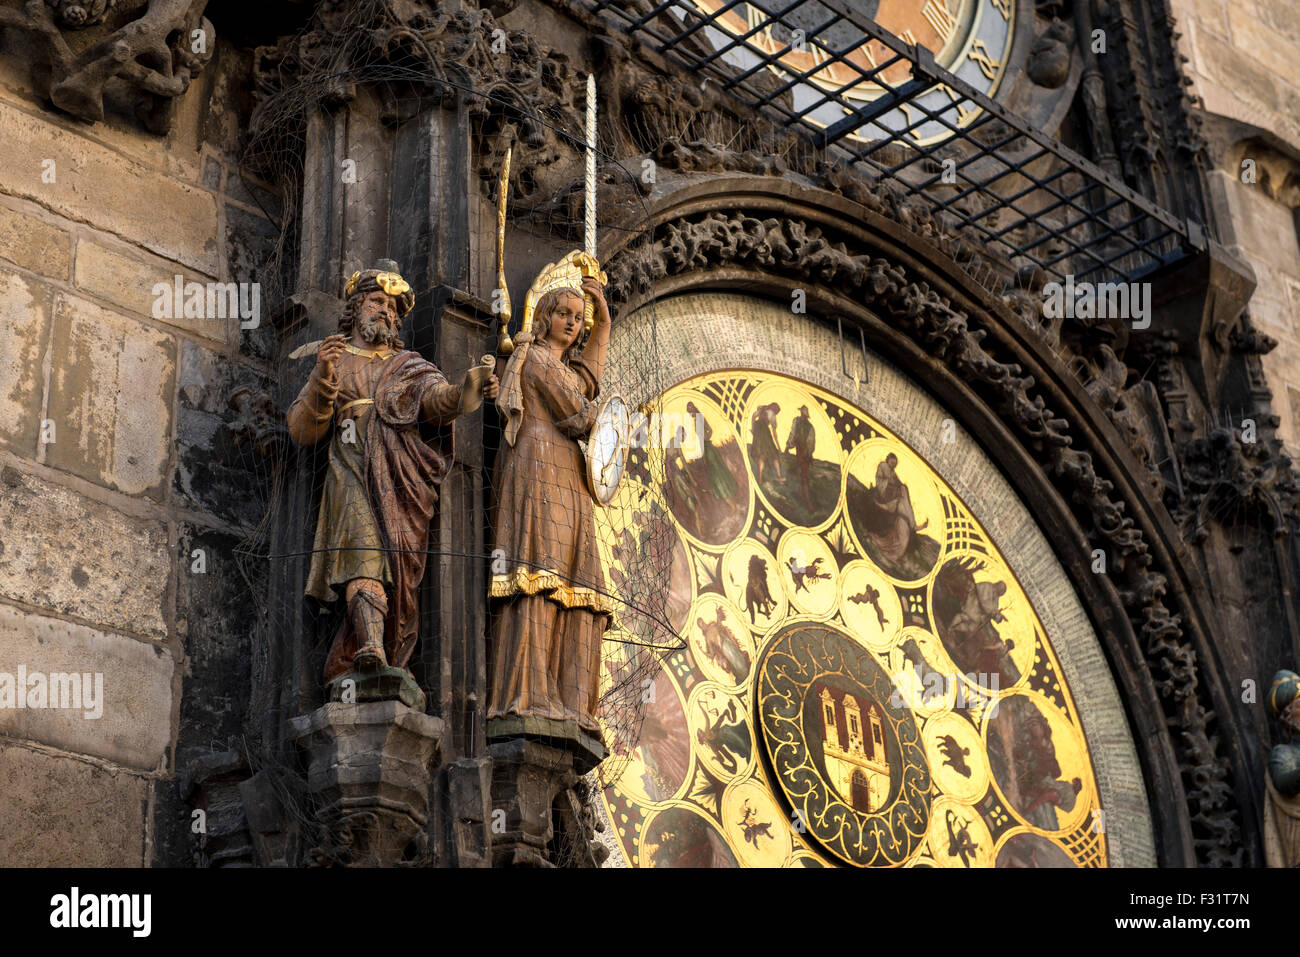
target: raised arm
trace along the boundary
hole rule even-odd
[[[294,442],[306,446],[314,445],[327,435],[330,429],[339,388],[337,376],[337,362],[347,338],[341,335],[334,335],[327,338],[318,349],[316,363],[307,381],[287,412],[286,419],[290,436]]]
[[[581,361],[586,365],[593,376],[597,387],[603,376],[610,335],[611,317],[601,284],[595,277],[584,277],[582,281],[583,292],[592,298],[595,312],[593,328],[588,341],[582,352]],[[589,398],[595,398],[593,393]]]

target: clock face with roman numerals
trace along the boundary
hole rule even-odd
[[[816,30],[828,15],[815,1],[785,16],[786,27],[763,25],[771,11],[785,5],[778,2],[729,4],[728,0],[693,0],[701,11],[714,16],[719,29],[704,31],[717,48],[725,48],[739,37],[747,37],[741,45],[732,46],[723,58],[743,71],[760,62],[755,54],[779,55],[782,72],[808,74],[811,79],[792,88],[793,106],[821,126],[832,126],[860,104],[870,102],[886,93],[881,83],[862,83],[862,74],[889,62],[894,54],[881,44],[855,35],[843,23],[821,33]],[[855,0],[849,4],[857,12],[904,40],[927,48],[941,66],[984,94],[995,97],[1005,76],[1013,39],[1017,0]],[[902,131],[926,117],[921,107],[935,111],[958,99],[946,85],[941,84],[923,92],[861,128],[855,135],[874,140]],[[942,123],[927,119],[903,135],[917,144],[935,143],[953,134]],[[894,88],[910,79],[910,64],[902,59],[880,73],[885,83]],[[960,109],[943,114],[949,123],[965,128],[979,115],[979,109],[964,103]],[[849,105],[824,101],[827,90],[837,90]],[[849,50],[842,63],[828,55],[831,50]],[[795,22],[803,15],[808,23]]]

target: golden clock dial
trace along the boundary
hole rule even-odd
[[[613,529],[643,526],[637,516],[655,516],[670,529],[659,545],[668,570],[655,584],[681,641],[645,680],[640,730],[605,727],[618,759],[596,771],[603,809],[619,852],[629,865],[654,867],[721,866],[1105,866],[1109,854],[1106,836],[1095,824],[1103,807],[1078,709],[1037,611],[990,537],[958,495],[924,458],[862,408],[817,386],[771,372],[733,369],[697,376],[669,389],[656,405],[672,422],[686,422],[668,452],[633,451],[620,496],[598,513],[606,567],[615,586],[634,587],[625,571],[632,548]],[[604,688],[627,679],[631,651],[617,631],[605,645]]]

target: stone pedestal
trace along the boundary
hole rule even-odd
[[[329,702],[312,713],[289,721],[290,736],[308,761],[307,792],[315,804],[315,816],[320,833],[318,845],[309,852],[308,862],[323,866],[411,866],[428,862],[426,829],[436,756],[444,730],[443,720],[416,711],[396,700],[356,703]]]
[[[530,738],[549,746],[572,753],[575,769],[580,776],[591,770],[607,757],[608,753],[602,742],[582,729],[575,719],[552,719],[535,716],[523,717],[509,715],[489,719],[486,724],[487,737],[491,743],[517,738]]]
[[[577,781],[572,754],[536,741],[519,738],[492,744],[489,749],[492,760],[492,807],[491,824],[493,865],[499,867],[551,867],[546,850],[553,837],[553,805],[558,795]]]
[[[403,668],[386,666],[374,672],[351,672],[331,682],[327,688],[329,702],[360,703],[388,700],[395,700],[422,714],[428,706],[426,696],[410,674]]]

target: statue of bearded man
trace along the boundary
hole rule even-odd
[[[311,446],[330,436],[329,463],[320,507],[306,594],[323,602],[344,598],[347,610],[328,655],[323,676],[327,686],[346,676],[406,668],[418,639],[418,587],[425,571],[427,536],[440,482],[450,467],[453,445],[450,425],[461,412],[464,386],[449,384],[435,365],[401,345],[401,319],[413,306],[415,297],[392,260],[380,260],[375,268],[353,274],[346,286],[346,302],[337,333],[322,341],[311,376],[286,414],[291,439]],[[483,398],[494,398],[500,386],[493,374],[482,388]]]

